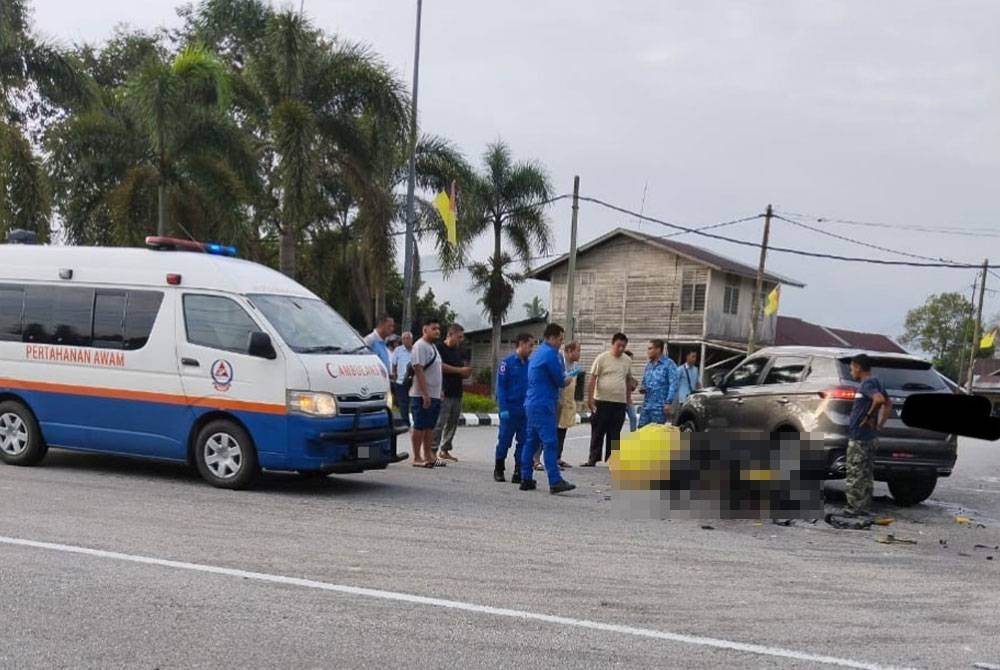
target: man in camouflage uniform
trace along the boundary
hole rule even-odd
[[[645,394],[638,422],[640,428],[651,423],[664,424],[668,422],[679,383],[679,371],[674,361],[664,357],[665,344],[663,340],[655,339],[650,341],[647,351],[649,360],[643,375],[642,384]]]
[[[849,421],[846,476],[846,490],[847,506],[845,510],[845,516],[868,516],[872,498],[875,454],[878,433],[890,416],[892,405],[881,382],[871,374],[871,361],[867,355],[861,354],[851,359],[850,370],[852,378],[861,384],[856,394]]]

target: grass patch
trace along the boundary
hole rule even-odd
[[[497,413],[498,409],[497,405],[493,398],[469,393],[464,393],[462,403],[462,411],[468,413],[487,413],[485,414]]]

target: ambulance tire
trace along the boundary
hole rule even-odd
[[[255,448],[252,439],[245,429],[234,421],[226,419],[212,420],[200,430],[195,440],[194,460],[200,474],[207,482],[216,487],[236,490],[249,488],[255,483],[261,473]]]
[[[45,457],[48,448],[42,437],[41,431],[33,414],[27,407],[18,401],[11,400],[0,402],[0,460],[9,465],[31,466],[38,463]]]

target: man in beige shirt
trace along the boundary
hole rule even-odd
[[[631,359],[624,353],[628,343],[627,335],[617,332],[612,339],[611,348],[597,357],[591,368],[587,391],[588,405],[590,410],[591,438],[589,459],[583,467],[594,467],[602,458],[602,442],[604,446],[604,461],[608,460],[612,450],[618,449],[621,431],[625,418],[630,387],[632,383],[631,368]]]

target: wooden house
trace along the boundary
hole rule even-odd
[[[574,307],[575,339],[581,343],[583,364],[588,364],[609,346],[612,335],[620,331],[627,334],[637,362],[645,361],[645,343],[653,337],[668,341],[670,357],[678,361],[688,349],[699,350],[703,369],[709,369],[745,355],[750,332],[752,299],[756,283],[756,268],[666,236],[659,236],[618,228],[577,248]],[[567,325],[566,309],[568,253],[531,271],[527,276],[550,283],[550,321]],[[803,283],[768,272],[763,285],[760,324],[757,337],[759,346],[775,343],[776,317],[762,315],[767,296],[776,285],[804,287]]]

